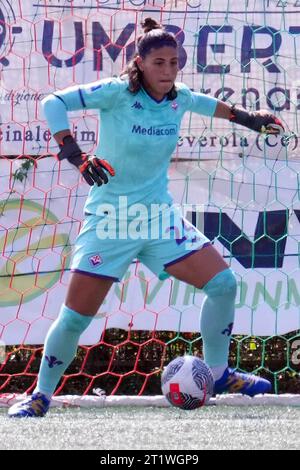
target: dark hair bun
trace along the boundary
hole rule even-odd
[[[150,17],[149,17],[145,19],[141,24],[145,34],[153,30],[158,29],[163,29],[163,26],[160,24],[154,19]]]

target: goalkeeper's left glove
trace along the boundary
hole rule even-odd
[[[266,110],[255,111],[253,112],[249,112],[243,109],[232,106],[231,109],[231,116],[229,120],[236,123],[258,132],[268,134],[282,134],[285,130],[283,125],[281,121],[275,116]]]

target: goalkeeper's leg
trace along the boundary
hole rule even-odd
[[[48,332],[45,342],[44,352],[38,377],[37,385],[31,397],[20,403],[12,406],[9,411],[9,417],[36,417],[44,416],[48,410],[52,396],[61,377],[76,355],[77,348],[80,336],[89,325],[104,299],[114,280],[97,277],[97,278],[75,272],[72,275],[65,304],[62,305],[60,313],[57,319],[52,325]]]
[[[168,272],[179,279],[203,290],[206,295],[202,305],[201,316],[201,333],[203,341],[204,358],[206,363],[211,367],[215,380],[215,393],[231,392],[245,394],[251,396],[271,391],[271,385],[269,381],[251,374],[243,374],[228,368],[228,358],[231,335],[233,329],[236,291],[236,280],[234,275],[218,252],[211,246],[203,248],[168,268]]]

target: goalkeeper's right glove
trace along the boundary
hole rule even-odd
[[[111,176],[115,176],[115,172],[112,166],[104,159],[100,159],[94,155],[90,156],[82,152],[79,146],[71,135],[67,135],[59,145],[60,151],[57,155],[59,160],[67,159],[69,162],[77,167],[87,183],[91,186],[93,186],[95,182],[98,186],[108,183],[108,177],[106,171]]]

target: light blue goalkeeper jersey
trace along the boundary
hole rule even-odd
[[[178,141],[181,122],[185,112],[189,111],[208,116],[213,116],[218,102],[215,98],[199,93],[192,92],[188,87],[180,83],[175,84],[179,95],[173,100],[164,99],[160,103],[153,99],[143,88],[135,95],[128,90],[128,81],[120,78],[110,78],[93,83],[68,88],[48,96],[43,102],[44,110],[52,134],[70,127],[67,116],[67,112],[81,109],[98,109],[100,117],[99,142],[96,155],[107,160],[114,167],[116,175],[110,179],[109,183],[100,187],[94,185],[91,189],[85,205],[85,213],[100,214],[104,204],[110,204],[117,208],[123,204],[131,205],[139,203],[148,206],[152,204],[172,204],[172,198],[168,191],[168,169],[172,155],[176,147]]]

